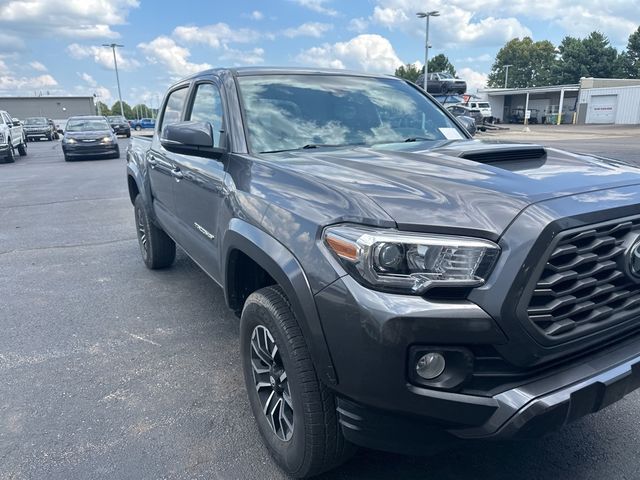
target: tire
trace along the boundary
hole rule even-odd
[[[150,269],[159,269],[168,267],[174,262],[176,254],[176,246],[174,241],[160,228],[153,224],[149,217],[147,208],[141,195],[137,195],[134,204],[134,209],[138,241],[144,263]]]
[[[64,158],[65,162],[69,162],[71,161],[69,157],[65,154],[64,153]]]
[[[115,159],[119,159],[120,157],[120,153],[119,146],[116,151],[117,152],[113,154],[112,158]]]
[[[271,286],[259,290],[251,294],[246,301],[241,315],[240,332],[241,357],[249,401],[262,439],[278,466],[288,474],[298,478],[307,478],[336,467],[345,461],[355,452],[356,448],[344,438],[338,420],[334,395],[317,377],[306,343],[287,298],[279,286]],[[278,419],[272,417],[270,421],[264,411],[278,412]]]
[[[136,131],[141,131],[142,129],[143,128],[139,125],[136,125],[135,128]]]
[[[444,83],[441,86],[441,92],[442,94],[446,94],[449,93],[449,88],[448,84]]]
[[[18,151],[19,155],[24,157],[25,156],[27,155],[27,142],[25,138],[24,137],[22,142],[18,147]]]
[[[8,163],[14,163],[15,161],[15,155],[14,148],[11,142],[11,139],[8,139],[8,146],[9,146],[7,155],[5,158],[5,162]]]
[[[129,130],[126,134],[126,138],[130,138],[131,137],[131,133]]]

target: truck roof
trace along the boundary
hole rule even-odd
[[[359,71],[353,71],[341,69],[320,68],[298,67],[287,67],[265,66],[257,67],[253,66],[251,67],[221,68],[208,69],[186,77],[175,83],[179,83],[185,80],[196,78],[208,75],[218,75],[226,73],[236,76],[246,76],[264,74],[318,74],[329,75],[352,76],[359,76],[377,78],[398,78],[391,75],[385,74],[367,73]]]

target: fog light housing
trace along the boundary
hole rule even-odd
[[[446,367],[446,362],[444,357],[442,354],[435,352],[430,352],[420,357],[416,365],[416,373],[422,378],[426,380],[432,380],[440,376],[444,371]]]

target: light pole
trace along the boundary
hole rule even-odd
[[[425,69],[423,83],[423,87],[426,92],[427,90],[428,64],[429,50],[429,20],[431,16],[438,16],[440,15],[438,11],[432,11],[428,12],[420,12],[416,13],[417,17],[422,18],[426,18],[426,29],[425,52]]]
[[[118,92],[121,114],[123,118],[125,118],[124,113],[123,104],[121,94],[121,90],[118,70],[116,54],[116,48],[121,48],[125,46],[114,43],[110,44],[104,44],[101,46],[112,48],[114,63],[117,81]]]
[[[509,67],[514,66],[511,64],[507,64],[509,65],[503,65],[503,68],[505,68],[505,84],[504,88],[506,89],[508,84],[508,75]]]

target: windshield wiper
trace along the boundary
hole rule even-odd
[[[407,143],[411,142],[426,141],[431,141],[435,140],[433,138],[421,137],[417,136],[419,137],[412,137],[406,138],[403,142]]]
[[[307,144],[301,147],[277,150],[267,151],[262,151],[258,153],[278,153],[292,151],[302,150],[307,149],[311,149],[327,147],[335,147],[333,148],[352,146],[364,145],[364,141],[359,143],[337,144]]]

